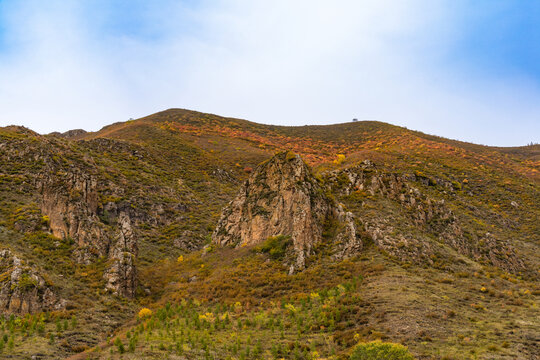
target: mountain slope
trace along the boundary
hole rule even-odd
[[[238,336],[242,347],[255,348],[259,339],[261,353],[273,358],[273,346],[295,350],[278,352],[280,357],[292,356],[297,351],[306,359],[314,350],[324,357],[344,357],[358,339],[383,338],[407,344],[418,358],[463,358],[458,354],[482,358],[533,358],[537,353],[535,334],[539,333],[538,304],[540,169],[536,147],[494,148],[435,137],[379,122],[358,122],[334,125],[289,127],[266,125],[173,108],[138,120],[110,125],[97,132],[41,136],[21,127],[0,128],[0,250],[7,249],[22,261],[27,274],[39,273],[62,307],[43,301],[34,307],[48,312],[28,318],[34,329],[26,338],[21,323],[0,320],[4,329],[14,328],[6,340],[14,339],[13,356],[22,358],[38,352],[48,358],[63,357],[97,345],[108,351],[85,353],[83,357],[119,357],[120,346],[104,342],[115,330],[127,345],[126,333],[137,334],[136,350],[148,357],[177,356],[180,328],[155,339],[153,333],[182,322],[186,356],[241,357],[234,342],[217,340],[247,327],[246,333]],[[337,257],[331,248],[316,247],[305,270],[291,275],[287,263],[270,255],[273,243],[231,249],[209,244],[222,212],[250,177],[256,177],[259,165],[281,150],[292,150],[307,163],[320,192],[354,216],[362,250]],[[2,292],[9,299],[3,313],[25,313],[10,306],[46,290],[31,281],[21,282],[17,277],[16,290]],[[151,328],[130,327],[134,315],[144,305],[158,311],[144,322]],[[208,321],[209,328],[196,324],[195,315],[208,312],[221,316],[228,312],[231,323]],[[336,237],[341,226],[330,224],[324,228],[324,239]],[[8,290],[14,266],[9,264],[0,278]],[[305,303],[312,292],[322,297],[317,305]],[[292,188],[304,189],[307,179],[303,178]],[[328,306],[337,310],[319,319]],[[253,219],[241,216],[249,226]]]

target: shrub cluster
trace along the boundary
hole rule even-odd
[[[406,347],[400,344],[386,343],[379,341],[375,341],[371,342],[358,344],[353,350],[349,360],[414,360],[414,357],[411,355]]]
[[[273,236],[268,238],[264,243],[259,246],[258,250],[264,253],[268,253],[272,259],[279,260],[283,258],[285,254],[287,249],[292,243],[290,236],[279,235],[277,236]]]

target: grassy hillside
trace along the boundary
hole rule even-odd
[[[68,304],[63,310],[31,315],[9,316],[0,321],[0,350],[16,359],[40,353],[41,358],[141,358],[214,358],[218,359],[285,358],[291,359],[346,358],[358,341],[380,340],[406,344],[417,359],[533,359],[538,356],[540,240],[540,163],[538,146],[495,148],[445,139],[378,122],[354,122],[336,125],[288,127],[266,125],[173,108],[138,120],[110,125],[97,132],[67,137],[56,134],[41,136],[26,129],[14,127],[0,128],[0,249],[8,248],[46,275]],[[373,245],[367,235],[363,254],[339,262],[321,252],[305,271],[290,276],[280,263],[257,248],[227,249],[209,245],[210,236],[224,207],[232,200],[243,182],[257,165],[283,149],[299,153],[334,198],[366,223],[391,222],[395,236],[427,239],[437,250],[429,262],[406,261]],[[86,265],[74,261],[75,243],[52,237],[40,209],[39,180],[49,176],[59,182],[75,170],[98,179],[98,214],[104,227],[111,226],[107,208],[130,208],[138,241],[138,296],[128,301],[104,291],[103,273],[108,261],[100,257]],[[427,203],[444,200],[444,208],[456,215],[466,238],[478,243],[488,232],[510,246],[525,265],[520,271],[509,271],[481,257],[466,256],[436,239],[440,225],[430,223],[420,226],[413,221],[417,214],[389,197],[356,189],[346,194],[344,171],[355,167],[369,159],[381,176],[403,176]],[[145,306],[154,313],[142,319],[136,315]]]

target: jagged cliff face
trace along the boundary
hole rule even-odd
[[[108,257],[110,265],[104,275],[106,282],[106,289],[117,295],[129,297],[133,297],[137,286],[136,267],[135,261],[138,251],[137,238],[133,229],[130,214],[130,207],[121,208],[115,203],[107,204],[108,225],[99,217],[105,210],[99,208],[99,195],[98,186],[100,185],[95,177],[78,169],[74,168],[62,175],[53,175],[48,172],[41,174],[38,188],[41,195],[41,211],[49,220],[50,229],[54,236],[65,239],[70,238],[74,240],[76,247],[74,255],[78,263],[88,264],[100,257]],[[107,184],[107,188],[114,188],[114,184]]]
[[[119,295],[130,297],[134,297],[137,284],[137,275],[135,262],[138,251],[137,239],[132,228],[130,217],[123,211],[118,218],[118,230],[111,250],[108,257],[112,260],[112,266],[106,271],[105,276],[107,281],[106,288]]]
[[[41,212],[48,217],[50,229],[54,236],[61,238],[73,238],[77,246],[77,260],[82,263],[89,263],[92,259],[92,255],[101,256],[107,256],[110,242],[107,236],[105,226],[101,222],[97,214],[98,206],[97,180],[90,175],[73,168],[72,171],[59,176],[48,173],[41,174],[41,178],[37,184],[38,190],[41,195]]]
[[[159,245],[151,244],[161,257],[168,254],[161,249],[172,247],[186,251],[198,249],[204,240],[201,229],[208,230],[204,221],[195,226],[184,226],[186,213],[191,210],[188,204],[197,206],[201,204],[179,173],[169,174],[170,164],[150,153],[143,147],[124,142],[107,139],[95,139],[88,141],[67,139],[61,136],[42,136],[22,127],[0,128],[0,221],[0,225],[14,231],[27,240],[36,236],[35,248],[19,249],[21,259],[31,258],[36,254],[54,251],[54,243],[57,239],[67,251],[61,253],[64,261],[88,266],[97,262],[106,264],[105,269],[100,268],[106,292],[125,297],[134,297],[139,283],[137,268],[140,238],[153,239],[160,238],[162,228],[168,228],[167,237],[161,237]],[[14,251],[13,240],[5,242],[6,247]],[[53,275],[57,272],[54,264],[50,264]],[[221,170],[220,175],[230,177],[226,171]],[[40,237],[47,240],[36,240]]]
[[[163,201],[146,201],[144,192],[137,183],[129,182],[122,176],[112,176],[99,169],[92,152],[99,157],[105,154],[113,154],[123,161],[130,156],[134,163],[148,155],[127,144],[115,141],[100,139],[89,142],[72,143],[63,139],[42,137],[26,129],[13,127],[9,129],[0,143],[0,177],[2,181],[0,191],[3,196],[13,197],[11,209],[4,208],[4,219],[8,218],[8,226],[20,234],[51,233],[55,238],[70,240],[70,256],[76,263],[88,265],[105,258],[107,266],[103,274],[106,289],[113,294],[126,297],[134,297],[137,286],[137,259],[140,234],[139,227],[143,223],[148,230],[153,226],[166,226],[178,220],[178,215],[186,211],[187,206],[179,202]],[[155,186],[151,190],[163,198],[176,196],[175,189]],[[183,239],[177,239],[178,247],[185,245]],[[34,310],[37,306],[25,306],[24,309]]]
[[[65,300],[59,298],[52,285],[47,283],[43,277],[34,269],[24,264],[23,260],[8,250],[0,250],[0,312],[16,313],[21,314],[42,311],[59,310],[64,308],[66,303]]]
[[[450,259],[453,252],[472,260],[487,263],[512,272],[524,271],[525,265],[510,245],[488,232],[481,233],[466,231],[460,220],[442,198],[438,199],[425,194],[415,185],[439,187],[447,195],[457,191],[454,187],[460,185],[438,179],[429,179],[421,175],[409,174],[398,174],[379,171],[371,161],[367,160],[354,167],[324,173],[321,181],[317,180],[299,156],[291,153],[280,153],[258,167],[242,187],[238,195],[223,212],[212,237],[216,244],[238,246],[261,244],[271,236],[286,235],[291,236],[296,256],[295,269],[304,268],[307,258],[324,239],[323,234],[333,222],[337,228],[331,241],[334,257],[339,258],[349,257],[358,253],[363,245],[360,233],[371,239],[375,245],[401,261],[434,265],[439,258]],[[357,210],[353,213],[344,211],[342,205],[338,205],[326,196],[325,192],[334,193],[347,202],[352,199]]]
[[[328,189],[346,198],[359,194],[363,194],[364,201],[360,200],[361,204],[360,210],[356,214],[361,220],[366,232],[377,246],[403,261],[433,264],[441,245],[448,246],[460,254],[476,261],[482,261],[512,272],[524,271],[525,265],[509,244],[496,238],[493,234],[486,232],[480,234],[467,232],[463,228],[462,222],[446,203],[444,199],[435,199],[419,190],[415,184],[440,188],[444,194],[451,196],[455,193],[459,185],[440,179],[429,179],[423,175],[413,174],[398,174],[379,171],[371,161],[365,160],[360,165],[326,174],[325,179]],[[387,210],[381,209],[375,212],[376,216],[366,216],[367,211],[361,209],[370,207],[366,197],[389,200],[398,216],[388,215]]]
[[[307,256],[311,255],[315,247],[323,241],[323,230],[331,219],[336,218],[343,223],[343,230],[339,235],[339,240],[347,250],[344,254],[359,250],[362,243],[357,237],[355,225],[351,214],[347,214],[326,197],[320,185],[300,156],[285,151],[276,155],[258,167],[244,184],[237,196],[224,211],[212,236],[213,242],[222,245],[242,246],[259,244],[272,236],[286,235],[291,237],[296,257],[295,268],[300,269],[305,266]]]

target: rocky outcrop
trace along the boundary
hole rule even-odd
[[[325,227],[336,219],[341,230],[334,240],[351,251],[358,251],[362,246],[362,240],[358,238],[352,214],[345,212],[325,195],[320,185],[300,156],[286,151],[276,155],[266,162],[259,165],[242,187],[238,195],[224,210],[212,237],[214,243],[236,247],[261,243],[272,236],[283,235],[290,236],[294,248],[295,258],[294,268],[301,269],[305,267],[306,259],[323,240]]]
[[[103,274],[109,291],[124,296],[135,294],[136,276],[137,239],[143,236],[156,236],[158,229],[185,222],[185,212],[190,211],[187,204],[197,204],[197,199],[189,188],[175,183],[163,184],[159,176],[149,181],[139,182],[135,171],[114,168],[115,161],[127,161],[135,167],[151,167],[152,157],[143,147],[125,142],[106,139],[96,139],[88,141],[73,141],[54,136],[42,136],[23,128],[10,128],[9,137],[0,137],[0,192],[16,199],[11,206],[1,208],[6,211],[2,214],[10,228],[28,236],[34,233],[50,232],[57,238],[66,239],[74,260],[82,264],[90,264],[99,259],[107,260],[108,267]],[[182,236],[176,231],[171,235],[170,244],[186,250],[200,248],[204,242],[201,229],[195,227],[184,229],[193,231],[193,236]],[[229,174],[223,170],[215,173],[216,177],[225,179]],[[130,231],[126,231],[126,223],[130,226]]]
[[[106,282],[106,289],[117,295],[131,297],[135,296],[136,284],[136,268],[135,261],[137,254],[137,239],[134,233],[128,205],[124,207],[112,202],[105,204],[105,208],[100,208],[99,203],[98,182],[95,177],[78,169],[73,170],[53,177],[49,173],[43,174],[38,186],[42,195],[41,208],[42,213],[48,218],[51,231],[56,237],[73,239],[76,245],[74,252],[76,260],[87,265],[99,257],[107,257],[110,264],[104,275]],[[111,183],[108,188],[114,187]]]
[[[31,313],[40,311],[59,310],[65,307],[66,302],[60,298],[56,293],[53,286],[46,281],[38,272],[30,267],[24,265],[23,261],[9,250],[0,250],[0,312],[20,314]]]
[[[68,139],[80,139],[84,137],[88,132],[82,129],[73,129],[62,133],[58,132],[54,132],[49,134],[50,136],[54,136],[63,138]]]
[[[437,252],[437,246],[430,241],[433,237],[440,243],[449,246],[460,254],[478,261],[484,261],[507,270],[516,272],[523,269],[524,265],[509,244],[497,239],[491,234],[480,235],[464,231],[460,220],[446,204],[444,200],[437,200],[420,191],[414,184],[417,182],[424,186],[439,186],[444,193],[455,191],[454,186],[451,182],[440,179],[433,179],[420,174],[398,174],[382,172],[368,159],[357,166],[331,172],[325,178],[329,190],[346,197],[358,193],[361,197],[382,198],[391,201],[396,207],[403,222],[398,224],[382,210],[375,216],[368,217],[366,213],[355,214],[363,221],[364,228],[375,244],[387,252],[400,259],[432,264]],[[407,231],[412,228],[416,231]]]
[[[135,263],[138,251],[136,238],[134,234],[129,216],[125,213],[121,213],[118,220],[119,229],[118,230],[116,240],[110,253],[110,257],[112,264],[105,274],[106,284],[106,288],[117,295],[128,297],[134,297],[137,283],[137,275]]]
[[[341,205],[336,208],[334,213],[337,219],[339,224],[341,224],[341,228],[337,235],[335,240],[337,253],[335,255],[336,258],[346,258],[356,254],[361,251],[363,247],[363,243],[357,227],[357,221],[352,213],[344,211]]]
[[[110,240],[107,235],[105,229],[98,216],[98,203],[97,180],[89,174],[74,169],[70,172],[59,176],[52,176],[48,173],[44,174],[37,185],[42,196],[41,211],[48,218],[50,228],[54,236],[61,238],[70,238],[74,240],[77,246],[76,253],[77,260],[82,263],[89,263],[96,256],[107,256],[110,244]]]

